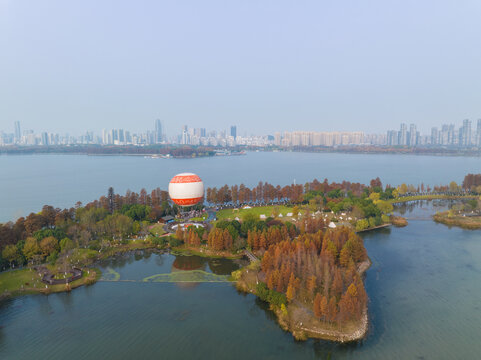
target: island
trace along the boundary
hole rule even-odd
[[[481,213],[479,203],[481,199],[477,198],[478,199],[472,199],[464,203],[458,204],[453,205],[452,208],[447,211],[435,213],[433,216],[434,221],[450,226],[455,226],[470,230],[481,229]]]

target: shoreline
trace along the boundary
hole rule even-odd
[[[371,155],[418,156],[453,157],[466,157],[477,158],[481,157],[481,151],[468,149],[449,149],[411,148],[394,148],[385,146],[371,147],[361,146],[357,147],[338,147],[302,148],[288,147],[284,148],[270,147],[268,145],[258,148],[254,148],[244,147],[243,150],[248,152],[287,153],[329,154]],[[107,145],[104,149],[110,149],[119,150],[116,152],[104,152],[94,153],[88,150],[96,149],[94,150],[102,149],[103,145],[76,145],[57,148],[55,146],[49,147],[26,146],[18,147],[5,146],[0,148],[0,155],[46,155],[50,154],[55,155],[63,154],[68,155],[83,155],[138,156],[152,155],[156,153],[121,152],[121,150],[130,147],[133,149],[149,148],[149,146],[138,147],[134,145],[118,145],[118,149],[113,145]],[[180,144],[165,144],[164,147],[181,148]],[[239,148],[221,147],[215,150],[230,150]],[[209,157],[215,155],[196,155],[193,157]],[[179,156],[179,158],[190,158],[190,156]],[[195,150],[197,146],[187,145]],[[158,149],[154,145],[153,149]]]
[[[26,279],[22,279],[23,283],[18,285],[18,287],[10,290],[6,286],[5,290],[0,293],[0,300],[26,295],[41,294],[48,295],[52,293],[68,292],[81,286],[87,286],[95,284],[101,278],[102,272],[94,265],[100,261],[108,259],[127,252],[139,250],[166,250],[150,244],[146,246],[139,246],[139,244],[132,244],[129,246],[120,246],[116,248],[111,248],[105,253],[98,253],[96,257],[91,257],[85,255],[82,263],[74,264],[82,270],[82,278],[67,284],[48,285],[41,281],[42,276],[36,273],[33,267],[26,267],[15,270],[9,270],[4,272],[0,272],[0,285],[3,285],[1,279],[3,276],[12,278],[12,274],[21,276],[20,272],[26,274],[28,271],[29,277],[34,274],[33,280]],[[26,284],[29,285],[31,281],[34,281],[43,287],[25,287]],[[84,255],[79,254],[80,258]],[[7,282],[3,279],[3,283]]]
[[[481,229],[481,216],[468,216],[454,215],[450,218],[449,211],[439,213],[432,215],[433,219],[435,223],[440,223],[449,227],[456,227],[461,228],[467,230],[477,230]]]
[[[360,340],[365,337],[369,329],[368,304],[364,309],[360,320],[354,323],[352,322],[344,326],[344,330],[333,328],[333,324],[328,324],[319,320],[310,315],[310,320],[313,320],[317,326],[308,327],[302,323],[292,319],[289,315],[298,312],[305,312],[306,308],[302,305],[294,304],[288,304],[286,313],[280,308],[269,304],[269,308],[276,316],[278,324],[282,329],[291,333],[296,340],[303,341],[312,338],[341,342],[342,343]],[[257,297],[256,288],[256,282],[258,281],[259,269],[259,262],[257,262],[238,270],[236,274],[232,276],[237,279],[236,283],[236,288],[240,291],[253,294]],[[356,269],[361,276],[372,266],[372,260],[368,259],[358,264]],[[244,279],[245,274],[249,277],[251,281]]]
[[[132,244],[129,246],[120,246],[116,248],[110,248],[107,252],[98,254],[95,258],[87,258],[84,263],[76,265],[80,267],[83,273],[82,278],[67,284],[48,285],[41,281],[42,276],[38,275],[35,271],[33,267],[26,267],[19,269],[0,272],[0,284],[2,284],[2,276],[10,277],[14,274],[17,275],[21,272],[36,276],[36,281],[43,287],[23,287],[25,282],[17,288],[10,291],[6,289],[0,293],[0,300],[18,297],[19,296],[39,294],[48,295],[52,293],[68,292],[81,286],[87,286],[95,284],[100,278],[103,275],[99,268],[95,267],[98,262],[112,258],[120,254],[137,251],[156,251],[160,253],[168,253],[173,255],[188,256],[197,256],[218,259],[222,258],[232,260],[244,258],[244,254],[222,253],[216,252],[210,253],[201,251],[204,249],[197,249],[189,247],[161,247],[146,243],[143,247],[138,244]]]
[[[95,284],[100,279],[101,271],[97,268],[91,267],[93,268],[86,268],[82,269],[82,278],[79,279],[67,284],[47,285],[41,281],[41,277],[35,272],[33,268],[26,268],[10,271],[9,273],[15,273],[15,275],[24,276],[28,274],[30,278],[31,275],[37,276],[37,282],[43,286],[41,287],[24,287],[24,283],[20,288],[8,290],[6,288],[0,295],[0,301],[3,300],[14,298],[26,295],[34,295],[39,294],[48,295],[54,293],[69,292],[81,286],[89,286]],[[5,273],[0,273],[1,275]]]
[[[5,290],[0,296],[0,301],[21,296],[39,294],[48,295],[53,293],[68,292],[76,288],[95,284],[100,278],[102,274],[100,269],[91,266],[102,260],[111,258],[117,255],[133,251],[159,250],[174,255],[188,256],[193,255],[213,258],[240,259],[245,254],[208,254],[197,249],[179,247],[175,248],[159,248],[155,246],[132,246],[120,248],[92,259],[82,266],[83,277],[69,284],[53,285],[47,285],[41,282],[41,276],[35,273],[32,267],[2,273],[9,277],[13,273],[20,274],[20,272],[25,273],[29,276],[34,275],[38,277],[37,281],[41,283],[43,287],[23,287],[9,291]],[[360,340],[366,336],[369,326],[368,306],[364,307],[361,320],[343,325],[344,329],[333,324],[328,324],[317,319],[310,314],[308,319],[314,322],[314,325],[308,326],[291,318],[297,311],[304,314],[312,312],[302,304],[297,303],[287,305],[288,312],[270,304],[269,309],[275,314],[279,326],[293,335],[295,339],[300,341],[312,338],[335,341],[343,343]],[[250,277],[255,276],[256,282],[259,274],[259,261],[255,261],[233,273],[231,281],[237,290],[247,293],[251,293],[257,296],[254,281],[250,284],[241,277],[251,270]],[[362,276],[373,264],[369,258],[357,265],[357,272]]]

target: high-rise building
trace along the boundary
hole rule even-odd
[[[476,146],[481,146],[481,119],[478,119],[477,122],[476,140]]]
[[[399,143],[399,136],[398,131],[394,130],[389,130],[387,133],[387,145],[394,146],[398,145]]]
[[[189,144],[189,138],[188,129],[187,125],[183,125],[182,127],[181,144]]]
[[[471,131],[471,122],[469,119],[465,119],[464,121],[463,119],[463,125],[460,130],[459,135],[459,145],[462,146],[470,146],[472,142],[471,139],[472,134]]]
[[[417,134],[416,125],[414,124],[410,124],[409,137],[408,142],[409,146],[413,147],[417,145]]]
[[[15,121],[14,125],[15,131],[15,142],[19,142],[21,138],[21,132],[20,123],[19,121]]]
[[[154,135],[155,139],[155,143],[161,143],[163,139],[162,123],[161,123],[160,119],[157,119],[155,123],[155,133]]]
[[[402,123],[400,127],[399,138],[399,145],[407,145],[407,125],[404,123]]]
[[[432,127],[431,132],[431,144],[434,145],[438,144],[438,128],[436,127]]]
[[[237,134],[236,126],[231,126],[230,130],[230,134],[235,140],[236,138],[236,132]]]
[[[281,136],[280,132],[276,132],[274,136],[274,143],[276,146],[280,146],[281,144]]]
[[[453,145],[457,144],[456,140],[457,138],[456,134],[455,125],[454,124],[450,124],[448,128],[448,145]]]
[[[102,132],[102,144],[105,145],[109,144],[109,132],[105,129],[103,129]]]
[[[41,135],[41,144],[45,146],[48,146],[49,145],[48,138],[48,134],[45,132],[44,131]]]
[[[123,129],[118,129],[118,139],[119,143],[123,143],[125,142],[124,131]]]
[[[445,124],[443,124],[441,130],[441,131],[439,134],[439,144],[442,145],[449,145],[449,125]]]

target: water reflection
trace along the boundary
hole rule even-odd
[[[67,293],[62,293],[59,297],[60,302],[61,302],[64,307],[64,308],[67,313],[71,311],[72,311],[72,306],[74,299],[73,297],[76,296],[70,292],[65,292]]]
[[[122,268],[128,265],[136,262],[141,260],[145,263],[149,263],[151,260],[152,254],[163,254],[157,250],[153,249],[148,249],[146,250],[137,250],[124,253],[117,254],[107,259],[99,261],[97,265],[101,267],[109,267]],[[164,262],[163,256],[156,256],[155,258],[158,265],[162,266]]]
[[[450,209],[454,205],[467,202],[469,200],[463,199],[436,199],[432,200],[420,200],[412,201],[395,205],[394,208],[395,212],[402,216],[406,216],[408,219],[425,220],[430,220],[432,215],[433,215],[437,212],[441,212]]]
[[[211,258],[203,257],[195,255],[190,256],[176,255],[175,259],[172,266],[172,271],[183,270],[187,271],[192,270],[202,270],[213,273],[217,275],[230,275],[234,271],[247,264],[247,261],[239,259],[234,260],[219,258]]]
[[[187,270],[185,271],[192,270],[203,269],[205,266],[205,262],[206,264],[205,258],[202,258],[198,256],[176,256],[176,257],[172,265],[172,271],[183,270]]]

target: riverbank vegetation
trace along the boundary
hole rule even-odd
[[[100,155],[106,156],[111,155],[126,155],[139,156],[154,155],[164,156],[169,155],[174,158],[191,158],[211,156],[215,155],[217,148],[208,146],[170,145],[150,145],[146,146],[122,145],[72,145],[66,146],[62,145],[50,146],[19,146],[14,145],[10,146],[4,146],[0,147],[0,154],[20,155],[23,154],[73,154]]]
[[[473,216],[454,215],[449,211],[438,213],[433,216],[434,221],[450,226],[454,226],[459,227],[470,230],[481,229],[481,215]]]
[[[455,226],[470,230],[481,229],[481,198],[473,199],[467,202],[453,205],[450,210],[436,213],[433,217],[434,221],[450,226]]]

